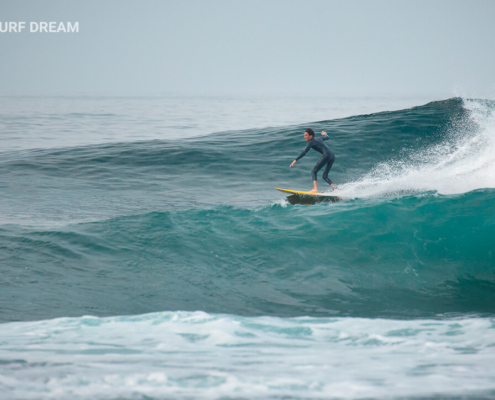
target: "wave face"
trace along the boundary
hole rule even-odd
[[[494,238],[495,221],[495,105],[488,101],[449,99],[406,110],[373,114],[310,124],[315,131],[327,130],[337,159],[329,176],[340,188],[341,202],[305,206],[301,199],[285,198],[274,187],[311,188],[310,170],[317,159],[311,152],[290,170],[287,165],[305,148],[302,133],[307,125],[220,133],[200,138],[171,141],[151,141],[2,153],[0,168],[2,194],[0,236],[2,274],[1,321],[51,318],[60,316],[137,314],[165,310],[201,311],[242,315],[425,318],[447,313],[495,314]]]
[[[495,190],[484,190],[458,196],[445,196],[428,194],[384,200],[355,200],[336,205],[321,205],[309,208],[274,206],[251,210],[223,206],[208,210],[192,210],[138,215],[47,231],[5,230],[1,232],[2,245],[9,250],[0,256],[11,285],[4,289],[15,312],[2,308],[3,319],[14,319],[18,309],[29,305],[31,317],[70,314],[113,315],[143,313],[158,309],[179,310],[200,310],[241,315],[316,316],[341,315],[359,316],[422,317],[451,312],[495,313],[495,287],[493,241],[495,234]],[[72,299],[54,308],[43,303],[45,297]],[[33,290],[41,285],[45,290]]]
[[[246,208],[264,206],[281,198],[273,187],[307,188],[312,186],[310,171],[316,162],[317,153],[311,152],[293,168],[288,168],[289,164],[306,146],[301,134],[308,125],[217,133],[206,137],[173,141],[147,141],[42,150],[31,150],[3,153],[0,168],[1,183],[4,195],[0,222],[33,225],[92,221],[107,218],[180,208],[203,208],[216,205],[225,205]],[[316,132],[326,130],[331,137],[330,144],[337,156],[331,175],[332,180],[343,186],[342,196],[356,197],[385,196],[397,190],[413,191],[440,190],[429,180],[429,171],[425,170],[421,181],[407,179],[408,185],[397,185],[398,179],[421,165],[435,168],[436,162],[431,152],[442,158],[444,153],[448,155],[462,146],[462,140],[473,135],[479,139],[479,147],[485,146],[486,137],[493,133],[478,124],[461,99],[452,99],[402,111],[386,112],[310,124]],[[471,176],[469,187],[464,188],[452,180],[445,193],[460,193],[478,188],[495,187],[494,176],[474,184]],[[489,123],[492,115],[489,111],[483,120]],[[493,171],[493,157],[482,165],[489,164]],[[398,165],[407,165],[403,171],[397,170]],[[422,154],[428,159],[422,160],[417,156]],[[369,173],[377,182],[370,182]],[[395,170],[395,180],[390,177]],[[378,168],[386,172],[375,172]]]

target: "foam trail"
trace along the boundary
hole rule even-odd
[[[495,387],[493,320],[481,318],[412,321],[355,318],[281,318],[265,317],[253,318],[198,312],[163,312],[135,316],[103,318],[87,317],[0,324],[2,343],[0,350],[0,391],[10,399],[127,399],[160,398],[188,399],[200,397],[206,399],[229,398],[288,398],[295,399],[427,397],[493,395]]]
[[[339,194],[343,197],[355,198],[380,197],[389,195],[408,194],[426,191],[436,191],[442,194],[455,194],[464,193],[478,189],[495,188],[495,107],[488,102],[477,100],[463,100],[463,106],[468,112],[468,116],[463,123],[453,125],[442,143],[427,148],[405,153],[399,158],[378,164],[371,172],[359,180],[341,185]]]

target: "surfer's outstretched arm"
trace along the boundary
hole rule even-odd
[[[308,144],[304,151],[291,163],[290,167],[291,167],[300,159],[306,155],[308,151],[312,148],[312,144],[310,143],[308,143]]]
[[[326,132],[322,131],[322,133],[321,133],[323,137],[322,138],[323,141],[328,140],[329,140],[329,137]]]
[[[308,151],[312,148],[312,143],[308,143],[308,144],[305,149],[295,160],[296,161],[297,161],[306,155]]]

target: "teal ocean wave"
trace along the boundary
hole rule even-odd
[[[0,233],[4,282],[3,294],[11,307],[2,307],[2,320],[15,320],[20,309],[32,318],[76,314],[112,315],[148,312],[159,309],[218,312],[241,315],[314,316],[345,315],[367,317],[430,317],[443,313],[495,313],[495,255],[492,250],[495,233],[495,191],[491,189],[446,197],[433,193],[386,199],[355,200],[339,203],[320,204],[313,207],[273,205],[256,210],[222,206],[214,208],[152,213],[70,226],[55,230],[33,230],[17,227],[3,227]],[[52,304],[47,311],[44,300]],[[71,300],[59,303],[59,298]]]
[[[495,311],[495,287],[493,243],[495,236],[495,123],[492,102],[452,99],[409,109],[287,127],[218,133],[206,137],[176,141],[150,141],[0,153],[0,263],[2,267],[0,305],[0,320],[6,321],[87,315],[103,316],[177,310],[243,315],[419,318],[461,314],[493,315]],[[317,159],[309,154],[292,169],[287,168],[304,147],[302,133],[307,126],[330,133],[330,145],[338,157],[330,177],[339,187],[340,202],[305,205],[301,198],[288,198],[276,191],[274,187],[311,188],[310,169]]]

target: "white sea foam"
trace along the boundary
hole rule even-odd
[[[413,321],[350,318],[290,318],[262,317],[252,318],[196,312],[164,312],[137,316],[104,318],[86,317],[0,324],[0,392],[8,399],[72,399],[141,398],[148,396],[155,398],[261,398],[287,396],[293,398],[385,398],[418,396],[487,394],[495,391],[495,369],[493,365],[495,354],[494,320],[482,318]]]
[[[479,100],[464,100],[464,107],[469,111],[469,118],[465,123],[454,125],[442,143],[428,148],[403,154],[399,157],[377,165],[371,172],[360,179],[340,186],[340,196],[352,198],[375,197],[406,193],[414,193],[426,191],[436,191],[442,194],[457,194],[485,188],[495,188],[495,108],[487,103]]]

